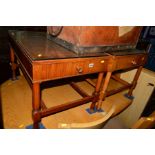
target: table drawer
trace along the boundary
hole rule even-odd
[[[82,75],[87,74],[100,72],[109,70],[110,58],[109,60],[106,56],[105,58],[101,57],[99,58],[91,58],[73,59],[56,60],[45,62],[47,63],[41,63],[37,62],[35,66],[34,64],[34,71],[33,75],[34,80],[39,80],[39,79],[43,80],[56,79],[66,77]]]
[[[146,61],[146,56],[145,54],[143,55],[136,55],[122,56],[118,56],[116,59],[116,70],[131,68],[133,68],[139,66],[144,65]]]
[[[90,59],[92,60],[87,60],[76,62],[74,62],[70,64],[71,74],[79,75],[80,74],[94,73],[97,72],[106,71],[108,66],[108,60],[106,59]]]

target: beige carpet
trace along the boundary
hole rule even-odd
[[[25,126],[32,124],[32,120],[31,116],[32,106],[31,107],[32,97],[31,90],[27,82],[23,76],[20,76],[18,81],[13,81],[9,80],[2,84],[1,86],[2,104],[3,114],[4,124],[4,128],[14,128],[18,129],[21,128],[25,128]],[[73,123],[89,122],[94,121],[102,117],[103,117],[100,113],[96,113],[92,115],[89,115],[84,109],[89,108],[90,104],[90,103],[74,108],[70,109],[66,111],[55,114],[42,119],[42,122],[46,128],[58,128],[58,124],[61,123]],[[55,87],[52,88],[44,89],[42,93],[44,102],[46,103],[47,107],[52,107],[52,106],[64,103],[75,100],[81,98],[81,96],[74,90],[68,85],[64,85]],[[88,82],[83,81],[78,83],[89,95],[93,92],[94,88],[87,83]],[[122,94],[117,94],[119,98]],[[110,84],[109,89],[112,88]]]

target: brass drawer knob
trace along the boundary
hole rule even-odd
[[[134,60],[133,59],[131,63],[134,65],[137,65],[137,62]]]
[[[145,58],[143,56],[141,60],[144,61]]]
[[[84,70],[80,67],[76,67],[76,69],[78,73],[82,73],[83,71]]]
[[[101,59],[101,63],[104,63],[106,61],[102,60]]]

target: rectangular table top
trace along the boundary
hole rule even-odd
[[[31,60],[36,61],[41,60],[60,59],[76,58],[93,57],[98,57],[111,55],[115,56],[137,54],[145,53],[145,50],[131,49],[120,51],[111,51],[104,53],[106,52],[92,53],[88,53],[78,54],[63,47],[48,39],[47,38],[47,33],[45,32],[40,32],[26,31],[22,31],[10,30],[9,33],[10,38],[20,47],[21,51],[25,52],[29,57]]]
[[[58,59],[73,58],[92,57],[106,56],[110,55],[106,53],[105,52],[95,53],[87,53],[80,55],[73,52],[63,47],[48,39],[47,40],[47,36],[46,32],[41,32],[23,31],[18,31],[13,30],[9,31],[9,33],[10,38],[20,47],[21,51],[23,51],[33,60],[41,60]]]

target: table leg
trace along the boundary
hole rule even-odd
[[[135,88],[137,84],[138,79],[142,70],[143,66],[140,66],[137,70],[137,71],[132,82],[132,86],[129,90],[128,94],[126,95],[131,96],[132,96],[133,91]]]
[[[16,72],[17,64],[15,62],[15,56],[13,48],[10,46],[10,58],[11,62],[10,63],[12,71],[12,80],[17,80]]]
[[[104,100],[106,96],[106,94],[107,88],[109,83],[112,72],[107,72],[104,83],[100,91],[99,95],[99,99],[96,105],[96,107],[98,110],[101,109],[103,99]]]
[[[93,111],[95,107],[95,103],[98,101],[99,97],[99,93],[102,82],[104,74],[103,72],[102,72],[98,74],[98,77],[97,82],[95,88],[95,90],[92,95],[94,96],[94,98],[90,107],[90,110]]]
[[[35,129],[39,128],[39,123],[41,120],[40,112],[41,108],[41,96],[40,87],[40,83],[33,83],[32,86],[32,105],[33,111],[32,109],[33,124],[33,128]]]

